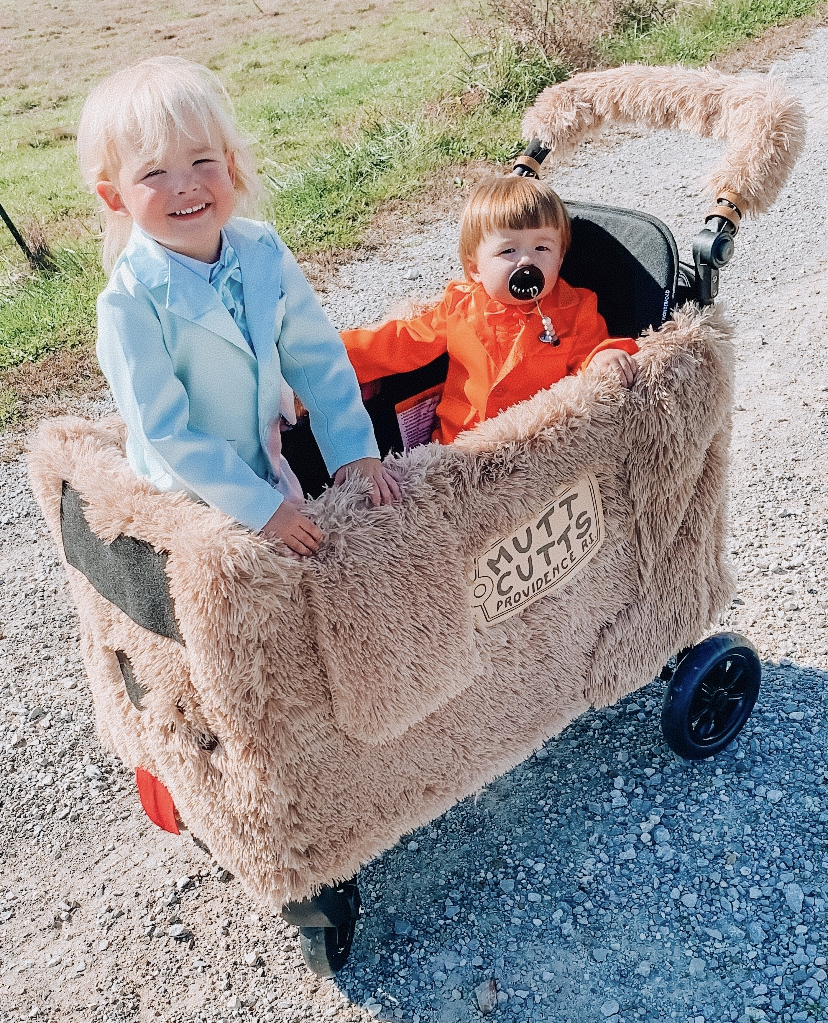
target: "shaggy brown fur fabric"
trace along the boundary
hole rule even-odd
[[[674,129],[730,142],[721,160],[709,174],[706,185],[715,198],[725,190],[741,194],[746,206],[740,213],[758,215],[769,210],[803,148],[805,135],[805,114],[802,105],[772,77],[753,74],[733,76],[711,70],[627,65],[614,69],[580,74],[544,90],[523,117],[522,130],[526,140],[536,137],[550,150],[550,161],[559,162],[568,157],[583,139],[600,131],[606,122],[633,123],[645,127]]]
[[[66,567],[81,623],[85,661],[101,740],[131,768],[142,766],[166,784],[184,821],[262,901],[274,907],[354,874],[359,866],[519,762],[592,705],[606,705],[649,681],[672,653],[698,640],[730,600],[733,582],[724,553],[727,454],[730,425],[731,350],[727,329],[714,313],[681,311],[659,331],[643,337],[640,378],[630,393],[606,376],[571,377],[465,435],[453,447],[425,446],[398,459],[405,497],[399,506],[369,509],[357,483],[329,491],[308,507],[327,537],[319,555],[301,562],[215,511],[179,495],[158,493],[132,474],[124,456],[121,421],[53,420],[42,425],[29,453],[32,485],[59,548],[62,481],[82,493],[91,527],[105,541],[127,533],[168,552],[167,572],[184,645],[146,632],[98,594],[77,570]],[[577,579],[495,627],[479,632],[472,625],[468,581],[473,558],[535,514],[554,494],[589,471],[599,480],[606,528],[605,544]],[[127,697],[115,652],[125,650],[146,693],[139,711]]]

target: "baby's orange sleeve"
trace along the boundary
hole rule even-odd
[[[631,355],[635,355],[639,351],[639,347],[633,338],[628,337],[626,338],[607,338],[593,349],[581,364],[580,369],[586,369],[596,354],[605,349],[616,349],[624,351]]]
[[[378,326],[342,331],[341,335],[360,384],[365,384],[383,377],[423,367],[447,350],[445,298],[435,307],[412,319],[406,320],[392,319]]]

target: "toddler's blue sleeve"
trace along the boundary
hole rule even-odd
[[[343,465],[362,457],[380,457],[370,418],[362,403],[359,385],[340,336],[325,314],[314,292],[291,253],[277,240],[283,251],[282,290],[285,297],[285,312],[277,342],[283,376],[308,409],[311,427],[330,474]]]

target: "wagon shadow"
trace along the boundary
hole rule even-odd
[[[765,662],[762,691],[753,714],[737,740],[711,761],[682,762],[665,744],[659,725],[665,686],[658,679],[612,708],[585,714],[525,762],[429,825],[407,836],[359,874],[365,910],[348,964],[335,980],[345,995],[381,1018],[449,1022],[480,1018],[479,1001],[489,996],[509,1018],[602,1020],[622,992],[635,992],[644,1019],[659,985],[650,988],[649,971],[672,974],[668,1013],[682,1004],[704,1010],[698,982],[690,975],[684,945],[743,933],[750,920],[735,920],[712,904],[702,922],[674,894],[696,875],[715,875],[733,839],[760,827],[785,784],[770,793],[751,779],[770,752],[769,743],[785,742],[786,722],[820,747],[821,740],[801,726],[828,687],[828,672]],[[753,957],[747,947],[730,958],[727,980],[754,976]],[[709,977],[704,997],[722,1003],[736,997],[724,983]],[[651,919],[636,910],[641,899],[650,903]],[[790,705],[802,706],[803,723]]]

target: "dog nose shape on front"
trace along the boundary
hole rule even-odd
[[[508,281],[509,291],[513,298],[523,301],[529,301],[538,297],[544,288],[545,280],[543,273],[537,266],[531,265],[519,266],[511,274]]]

